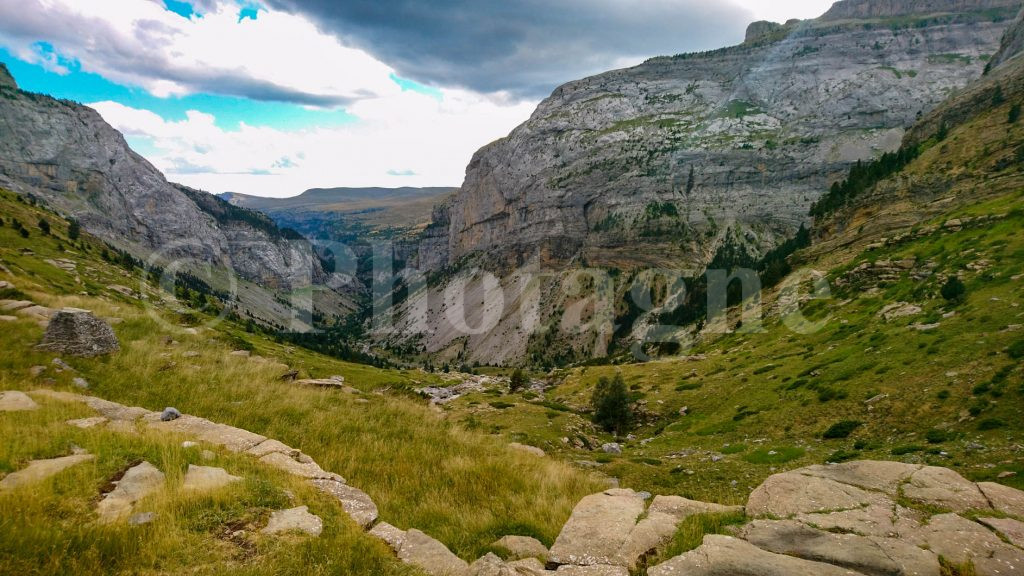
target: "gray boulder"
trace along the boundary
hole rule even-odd
[[[166,407],[162,413],[160,420],[163,422],[167,422],[171,421],[176,420],[182,416],[180,412],[176,408],[170,407]]]
[[[42,342],[37,348],[82,357],[88,357],[104,355],[119,351],[119,343],[113,330],[107,323],[93,315],[90,311],[72,308],[66,308],[56,313],[50,321]]]

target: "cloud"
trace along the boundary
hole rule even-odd
[[[413,91],[397,92],[388,96],[356,102],[350,109],[361,121],[337,127],[314,127],[298,130],[282,130],[241,124],[236,131],[218,128],[215,116],[190,110],[183,121],[168,121],[153,113],[110,101],[90,104],[110,123],[125,134],[130,142],[145,143],[146,157],[174,181],[216,193],[230,191],[269,196],[291,196],[311,188],[344,186],[457,186],[462,181],[466,164],[478,147],[505,135],[532,112],[535,103],[500,104],[489,98],[463,90],[442,90],[442,98]]]
[[[400,75],[437,86],[458,86],[481,92],[507,91],[515,95],[536,98],[545,96],[561,83],[605,70],[616,64],[632,64],[652,56],[715,48],[742,41],[745,28],[752,18],[751,11],[733,2],[708,2],[704,0],[350,0],[265,0],[270,7],[306,16],[351,45],[358,46],[394,67]]]
[[[256,19],[239,20],[240,6],[232,1],[206,2],[201,5],[203,17],[185,18],[164,8],[161,3],[136,0],[27,0],[0,3],[0,41],[25,60],[55,68],[61,58],[75,60],[81,68],[122,84],[138,86],[159,97],[202,92],[316,106],[345,106],[361,99],[386,96],[400,90],[391,79],[393,69],[363,51],[342,45],[335,37],[320,32],[306,18],[285,13],[262,14]]]

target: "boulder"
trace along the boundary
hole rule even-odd
[[[132,515],[127,522],[132,526],[141,526],[152,523],[157,517],[156,513],[152,512],[145,512]]]
[[[411,529],[406,532],[398,556],[403,562],[418,567],[430,576],[467,576],[469,572],[469,565],[451,552],[443,544],[420,531],[415,529]]]
[[[897,494],[899,487],[915,473],[921,470],[922,466],[906,464],[898,462],[876,461],[856,461],[837,464],[813,466],[797,470],[796,473],[830,479],[845,484],[869,490],[880,491],[893,496]]]
[[[358,524],[364,528],[369,528],[377,521],[379,514],[377,506],[366,493],[356,488],[349,486],[342,481],[334,479],[313,479],[312,484],[322,492],[336,498],[342,505],[347,514]]]
[[[620,566],[602,565],[595,565],[591,566],[560,566],[556,572],[557,575],[566,576],[629,576],[629,571],[625,568]]]
[[[797,521],[829,531],[851,533],[868,536],[897,538],[919,527],[924,519],[920,513],[900,506],[888,505],[874,505],[862,508],[817,514],[802,514],[794,517]]]
[[[399,529],[385,522],[380,522],[373,527],[369,532],[370,535],[375,537],[387,544],[396,554],[400,553],[406,538],[406,532]]]
[[[489,553],[475,562],[469,567],[468,576],[519,576],[515,569],[509,566],[500,558],[492,553]]]
[[[231,475],[225,470],[221,468],[200,466],[190,464],[185,475],[182,490],[189,492],[204,492],[217,490],[225,487],[242,480],[243,478]]]
[[[162,488],[165,483],[165,475],[148,462],[142,462],[126,471],[120,480],[114,482],[115,488],[104,497],[97,506],[97,511],[101,523],[112,523],[130,516],[138,502]]]
[[[54,315],[48,324],[42,343],[37,348],[75,356],[88,357],[110,354],[119,350],[119,344],[112,328],[105,322],[95,316],[89,311],[71,308],[65,308]]]
[[[941,570],[938,557],[909,543],[896,539],[867,537],[851,534],[836,534],[816,529],[796,521],[767,521],[759,520],[745,526],[739,535],[752,544],[767,551],[848,568],[870,575],[913,576],[939,576]]]
[[[267,526],[261,530],[262,533],[272,535],[287,532],[302,532],[312,536],[319,536],[323,529],[323,522],[321,518],[309,512],[307,506],[303,506],[292,509],[276,511],[272,513]]]
[[[1020,548],[1024,549],[1024,523],[1017,520],[1012,519],[980,518],[979,522],[998,532],[1010,543]]]
[[[602,446],[602,451],[607,454],[616,455],[622,455],[622,448],[620,444],[614,443],[607,443]]]
[[[5,412],[26,411],[37,410],[39,407],[37,403],[24,393],[19,391],[5,391],[0,393],[0,412]]]
[[[180,412],[176,409],[172,407],[166,407],[161,414],[160,420],[163,422],[167,422],[171,421],[176,420],[182,416]]]
[[[576,507],[550,550],[549,562],[560,565],[590,566],[595,565],[614,565],[618,551],[626,541],[644,510],[644,499],[632,490],[612,489],[601,493],[585,497]]]
[[[40,482],[57,474],[71,467],[93,459],[94,455],[86,454],[74,455],[51,459],[31,461],[26,468],[7,475],[0,482],[0,492],[10,491],[23,486]]]
[[[531,558],[544,559],[548,556],[548,550],[546,546],[535,538],[522,536],[509,535],[502,538],[493,543],[492,546],[507,551],[510,559],[514,560]]]
[[[699,548],[651,568],[647,572],[648,576],[866,576],[853,570],[764,551],[740,539],[723,536],[707,536]]]

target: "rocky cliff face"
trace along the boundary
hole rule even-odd
[[[1014,0],[849,0],[840,0],[823,16],[821,20],[865,19],[886,18],[909,15],[963,13],[1004,8],[1019,8],[1021,3]]]
[[[216,213],[202,198],[228,205],[207,194],[194,191],[193,197],[167,181],[157,169],[131,150],[121,135],[89,107],[21,91],[5,68],[0,67],[0,187],[35,195],[60,212],[76,217],[86,230],[141,257],[162,261],[182,259],[232,268],[245,279],[273,288],[290,289],[308,286],[312,280],[323,276],[318,262],[308,251],[296,250],[272,223],[262,227],[254,220]]]
[[[988,70],[992,70],[1013,58],[1017,57],[1024,49],[1024,10],[1022,10],[1014,22],[1005,34],[1000,48],[989,63]]]
[[[982,0],[970,2],[841,2],[824,19],[775,27],[759,26],[753,35],[760,41],[708,53],[654,59],[640,66],[572,82],[557,89],[526,122],[506,138],[479,151],[469,166],[464,184],[434,225],[447,227],[447,246],[439,246],[436,228],[421,252],[421,263],[453,265],[470,254],[485,254],[500,265],[514,265],[533,255],[542,262],[626,267],[667,264],[704,265],[729,229],[757,251],[796,230],[813,201],[854,162],[897,148],[908,126],[982,71],[987,56],[994,53],[1017,3]],[[872,21],[832,21],[862,15]],[[938,18],[935,11],[965,10]],[[772,35],[777,29],[788,30],[780,39]]]

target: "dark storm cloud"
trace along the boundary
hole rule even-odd
[[[517,96],[534,98],[547,95],[558,84],[607,69],[632,59],[714,48],[742,40],[743,31],[750,18],[747,12],[727,2],[683,0],[266,0],[269,6],[307,16],[348,44],[364,49],[396,69],[401,76],[438,86],[459,86],[483,92],[508,91]]]

